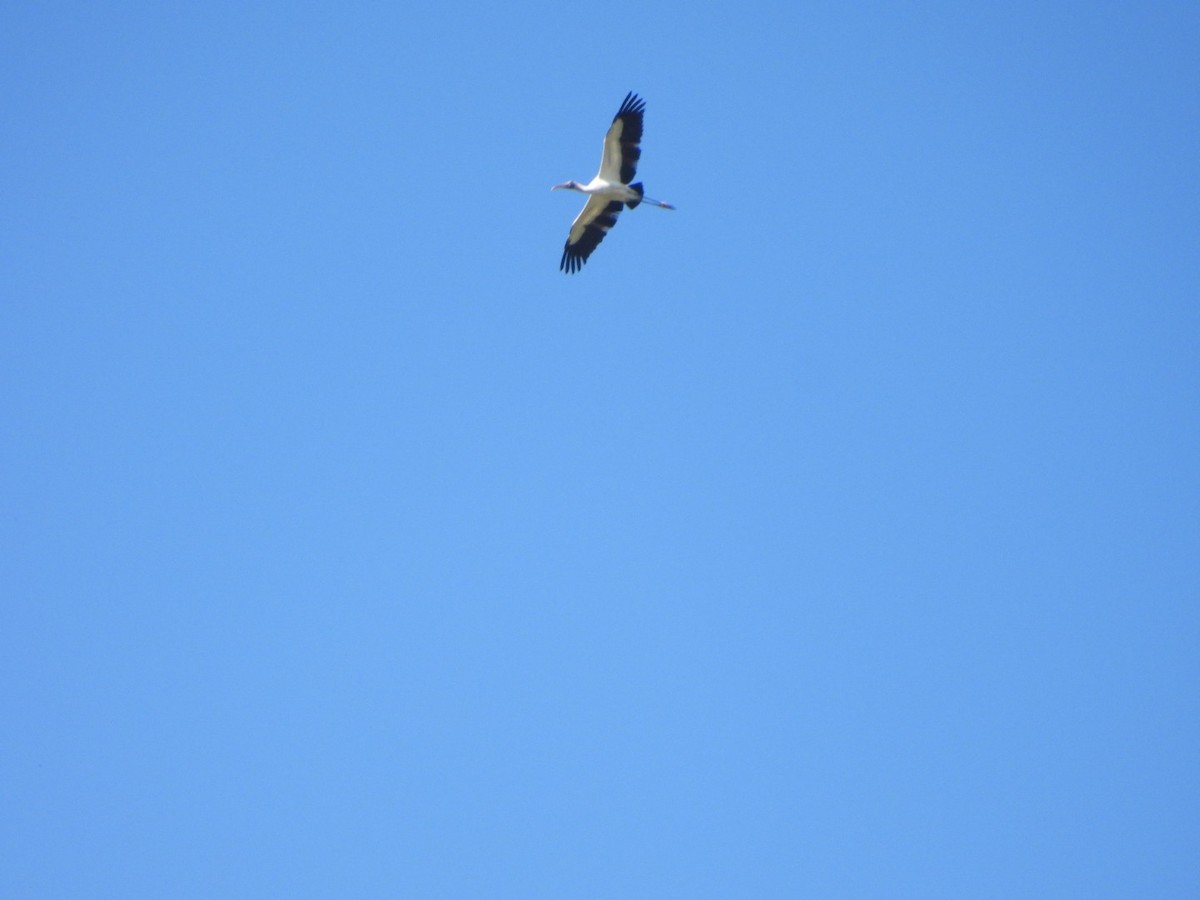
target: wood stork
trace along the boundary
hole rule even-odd
[[[644,202],[666,209],[675,209],[673,205],[644,196],[642,183],[630,184],[636,173],[636,166],[641,154],[640,143],[642,137],[645,102],[631,91],[623,101],[605,137],[599,173],[586,186],[572,180],[556,185],[551,190],[575,190],[589,195],[585,206],[571,226],[560,263],[560,270],[567,273],[578,272],[615,222],[624,205],[632,209]]]

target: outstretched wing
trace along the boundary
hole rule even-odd
[[[645,102],[631,91],[623,101],[605,137],[599,177],[610,182],[631,183],[636,173],[636,167],[640,154],[640,142],[642,138]]]
[[[560,265],[560,270],[567,273],[573,273],[579,270],[615,223],[624,205],[619,201],[611,201],[602,197],[590,196],[582,211],[573,223],[566,241]]]

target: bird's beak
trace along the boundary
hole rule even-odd
[[[562,184],[558,184],[553,186],[550,190],[566,189],[568,186],[567,182]]]

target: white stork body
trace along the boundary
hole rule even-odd
[[[556,186],[551,190],[565,189],[578,191],[589,195],[585,206],[573,223],[564,248],[560,269],[568,273],[577,272],[614,224],[624,205],[632,209],[644,201],[665,209],[674,209],[673,205],[644,196],[641,183],[632,184],[640,151],[645,103],[630,91],[624,100],[605,137],[601,165],[598,173],[586,186],[572,180]]]

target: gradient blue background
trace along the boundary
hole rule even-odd
[[[1200,886],[1200,7],[1194,3],[566,4],[518,3],[7,3],[0,17],[0,507],[0,716],[0,896],[23,897],[1198,897]],[[679,210],[627,212],[579,276],[558,273],[561,245],[583,199],[548,188],[595,174],[605,127],[629,89],[648,100],[641,179]]]

